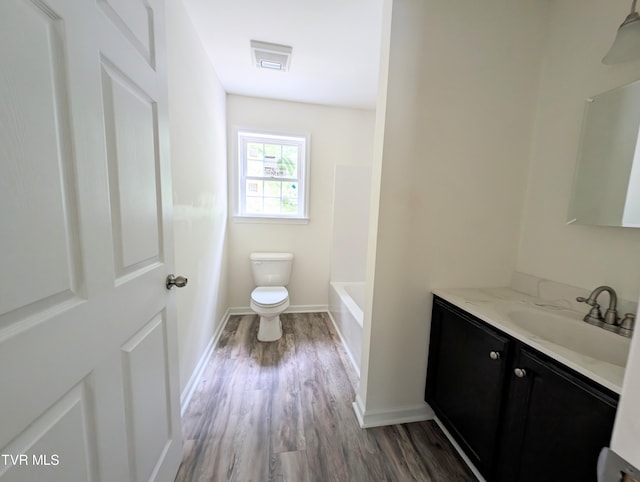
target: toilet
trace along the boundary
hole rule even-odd
[[[282,327],[279,315],[289,307],[289,297],[286,286],[289,282],[293,258],[293,253],[256,252],[250,255],[251,266],[254,283],[257,287],[251,292],[250,308],[260,316],[260,321],[258,335],[258,340],[265,342],[276,341],[282,337]]]

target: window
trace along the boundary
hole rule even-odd
[[[237,165],[238,181],[236,186],[237,192],[237,202],[236,215],[241,218],[306,220],[308,211],[307,181],[308,169],[308,138],[304,136],[279,135],[253,131],[237,130]]]

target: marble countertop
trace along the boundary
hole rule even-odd
[[[580,321],[585,314],[566,307],[566,304],[547,302],[509,288],[462,288],[458,289],[435,289],[434,294],[537,350],[545,354],[618,394],[621,392],[625,368],[589,357],[531,334],[512,322],[508,315],[510,311],[526,309],[549,313],[558,316],[564,316]],[[604,341],[609,337],[621,337],[597,327],[592,328],[601,331]],[[624,346],[628,352],[630,343],[615,339],[616,344]]]

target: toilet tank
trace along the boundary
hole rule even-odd
[[[286,286],[289,282],[293,258],[293,253],[265,252],[251,253],[250,258],[251,266],[254,282],[256,286]]]

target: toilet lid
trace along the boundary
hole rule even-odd
[[[258,304],[267,306],[281,304],[288,296],[288,292],[285,287],[256,287],[251,294],[251,298]]]

